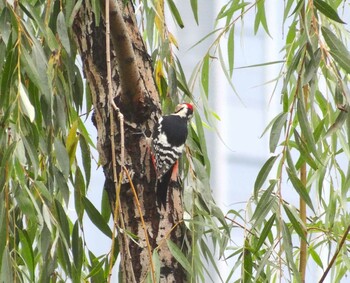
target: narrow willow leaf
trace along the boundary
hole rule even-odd
[[[255,251],[259,252],[261,247],[272,230],[271,230],[274,223],[275,222],[276,214],[274,213],[266,223],[262,231],[259,236],[257,245],[253,248],[255,248]]]
[[[295,1],[293,0],[288,0],[285,5],[283,17],[283,23],[285,23],[286,19],[287,19],[291,8]]]
[[[303,76],[303,84],[307,84],[308,83],[313,79],[314,79],[317,73],[321,59],[321,51],[319,47],[314,53],[312,57],[307,63],[305,67],[305,72]]]
[[[265,1],[259,1],[256,6],[257,8],[257,13],[255,17],[254,29],[254,33],[256,34],[258,30],[260,24],[262,25],[265,31],[268,35],[270,35],[268,27],[266,18],[265,5]]]
[[[313,169],[317,170],[318,168],[318,166],[313,158],[310,153],[305,142],[305,141],[302,140],[300,136],[296,130],[294,130],[294,134],[296,143],[298,147],[296,148],[299,150],[300,154],[300,159],[308,163]],[[294,166],[298,168],[298,165],[301,165],[299,164],[297,164]]]
[[[66,149],[60,140],[56,138],[54,142],[54,144],[56,155],[57,160],[60,167],[61,171],[66,178],[68,178],[69,173],[70,169],[69,157]]]
[[[47,227],[51,234],[53,232],[51,218],[49,209],[47,205],[45,204],[43,204],[42,209],[42,213],[44,221]]]
[[[242,270],[243,278],[242,277],[243,281],[245,283],[251,282],[253,267],[253,263],[251,249],[249,242],[246,238],[243,253],[243,266],[242,264],[243,272]]]
[[[160,278],[160,273],[161,265],[158,252],[157,249],[155,249],[153,250],[152,259],[153,261],[155,274],[156,282],[159,282]]]
[[[311,209],[315,212],[313,207],[311,199],[308,192],[306,188],[298,178],[296,175],[294,175],[292,171],[288,168],[287,167],[287,171],[289,178],[291,181],[293,185],[293,186],[299,195]]]
[[[62,45],[68,54],[71,55],[71,50],[69,37],[67,29],[67,26],[64,14],[62,11],[58,14],[57,21],[57,32],[61,41]]]
[[[198,140],[196,140],[196,142],[199,146],[199,150],[201,153],[203,158],[203,162],[206,169],[207,175],[209,178],[210,174],[210,161],[209,161],[207,149],[205,139],[205,135],[203,127],[203,122],[198,112],[196,110],[195,115],[196,132],[198,136]]]
[[[348,110],[349,112],[350,108],[350,107],[347,107],[347,111],[340,111],[340,112],[337,117],[335,121],[330,127],[327,131],[324,136],[324,138],[326,138],[330,136],[336,132],[341,129],[341,128],[344,124],[344,123],[349,116]]]
[[[74,195],[75,209],[77,213],[78,217],[79,220],[82,221],[82,219],[84,211],[83,198],[84,198],[86,193],[86,189],[84,180],[80,167],[77,167],[75,176],[74,189]]]
[[[60,193],[63,198],[64,202],[65,202],[66,206],[68,206],[70,194],[70,191],[68,187],[68,183],[67,181],[68,177],[65,177],[63,173],[55,166],[54,165],[53,170],[54,179],[57,185],[57,189],[58,193]]]
[[[345,24],[345,22],[341,20],[341,19],[337,13],[329,4],[324,1],[320,0],[314,0],[313,3],[316,9],[326,16],[327,17],[335,21],[340,23]]]
[[[285,211],[290,222],[294,229],[301,238],[305,241],[307,241],[306,237],[305,236],[304,230],[301,224],[302,223],[300,218],[299,217],[297,218],[296,219],[295,214],[292,210],[293,208],[285,204],[283,204],[284,211]]]
[[[269,142],[270,152],[273,153],[275,152],[277,145],[279,141],[283,126],[285,125],[288,114],[283,112],[282,111],[276,118],[271,128],[271,130]]]
[[[28,219],[35,219],[37,218],[36,213],[39,213],[40,217],[41,215],[41,211],[38,212],[36,209],[35,204],[32,203],[30,196],[26,193],[28,191],[23,191],[22,189],[28,187],[24,187],[20,189],[19,188],[15,190],[15,192],[14,196],[16,200],[18,207]]]
[[[4,282],[9,283],[16,282],[12,279],[14,278],[13,273],[13,266],[11,262],[11,258],[8,246],[4,249],[4,250],[2,255],[0,255],[2,258],[1,260],[2,264],[0,267],[0,282]]]
[[[202,238],[200,241],[200,249],[204,256],[207,261],[210,261],[212,267],[215,269],[217,276],[219,276],[221,282],[225,282],[224,281],[221,274],[220,275],[220,271],[217,260],[214,256],[212,252],[211,248],[209,248],[206,242]]]
[[[252,224],[252,229],[253,229],[261,224],[265,219],[265,217],[271,209],[271,208],[274,203],[274,197],[272,194],[276,184],[277,184],[277,180],[272,180],[270,185],[269,186],[262,195],[258,202],[253,214],[252,219],[253,220],[257,220]]]
[[[83,244],[81,237],[79,235],[79,223],[80,222],[76,221],[73,227],[72,236],[72,240],[71,245],[72,247],[73,261],[75,273],[75,277],[76,283],[80,281],[82,266],[84,257],[84,253]]]
[[[20,254],[22,258],[23,258],[25,262],[30,275],[31,281],[35,283],[35,263],[33,250],[32,245],[32,243],[26,230],[17,229],[20,238],[21,248]]]
[[[209,91],[209,61],[210,59],[209,54],[206,54],[206,55],[203,60],[201,72],[201,84],[203,88],[205,94],[208,99]]]
[[[111,216],[111,211],[109,201],[108,194],[106,189],[103,189],[101,201],[101,215],[106,223],[108,223]]]
[[[110,228],[105,221],[101,215],[95,207],[86,197],[82,197],[82,200],[86,211],[89,217],[93,224],[95,224],[97,228],[107,236],[107,237],[112,238],[112,232]]]
[[[298,3],[295,8],[292,12],[290,16],[296,13],[298,13],[303,6],[304,4],[304,0],[299,0]],[[293,1],[294,3],[294,0]]]
[[[329,199],[327,204],[325,204],[325,209],[326,213],[325,218],[325,224],[326,228],[329,228],[335,225],[335,220],[338,208],[339,207],[337,194],[334,189],[333,183],[332,182],[329,186]]]
[[[347,48],[341,40],[337,38],[337,37],[332,31],[325,27],[322,27],[321,30],[322,30],[322,34],[330,50],[330,52],[332,56],[335,60],[346,72],[350,73],[350,54]]]
[[[84,278],[87,279],[91,277],[94,279],[90,281],[92,282],[104,282],[103,270],[103,266],[105,263],[105,261],[103,260],[99,261],[99,259],[90,251],[89,250],[89,255],[91,264],[89,267],[89,274]]]
[[[198,26],[199,23],[198,12],[198,0],[192,0],[190,1],[193,14],[195,20]]]
[[[234,65],[234,50],[235,52],[234,45],[235,47],[234,42],[235,30],[235,26],[233,25],[230,30],[228,34],[227,49],[228,56],[229,70],[230,77],[232,77],[233,73]]]
[[[169,239],[166,240],[168,246],[171,253],[174,257],[189,274],[192,274],[192,268],[190,263],[184,254],[175,243],[174,243]]]
[[[291,60],[286,76],[285,75],[283,86],[281,91],[282,93],[286,93],[288,84],[290,81],[293,73],[297,68],[300,62],[301,56],[304,50],[305,45],[304,44],[300,46],[298,51],[297,52],[293,57]],[[288,111],[283,111],[286,112]]]
[[[71,165],[74,163],[76,155],[76,151],[79,139],[79,138],[77,135],[78,121],[76,120],[72,125],[69,131],[66,141],[66,148],[68,153],[69,159],[69,165]]]
[[[316,252],[313,245],[309,245],[308,250],[309,253],[317,265],[323,269],[324,267],[321,259],[317,251]]]
[[[169,5],[170,10],[176,21],[180,28],[183,28],[184,26],[181,16],[173,0],[167,0]]]
[[[258,193],[261,188],[262,187],[272,168],[278,156],[271,156],[265,163],[258,174],[257,178],[254,185],[254,198],[257,199]]]
[[[35,147],[30,139],[23,136],[22,135],[22,140],[27,153],[30,159],[31,164],[33,167],[33,172],[35,176],[37,176],[39,168],[39,160],[36,147]]]
[[[0,97],[0,103],[3,104],[3,100],[10,95],[10,86],[12,85],[12,81],[16,66],[17,61],[16,58],[18,55],[17,49],[11,49],[6,52],[7,54],[6,58],[4,58],[5,63],[3,69],[2,68],[1,81],[1,91],[2,95]],[[9,47],[7,48],[10,48],[10,44]]]
[[[286,223],[284,222],[283,221],[282,230],[282,234],[283,242],[282,244],[285,251],[286,256],[288,265],[288,267],[292,269],[295,282],[302,282],[301,280],[299,271],[297,267],[294,262],[293,253],[293,247],[292,238],[288,227]]]
[[[316,158],[317,156],[315,142],[312,131],[310,127],[310,123],[306,112],[305,106],[303,102],[303,98],[299,98],[297,102],[297,114],[301,130],[304,137],[306,141],[306,145],[309,150],[313,153]]]
[[[70,235],[69,222],[68,217],[60,202],[56,199],[55,202],[55,206],[58,218],[58,226],[61,231],[63,235],[62,240],[68,245],[70,245]]]
[[[74,5],[73,9],[68,18],[68,27],[71,28],[75,18],[81,7],[83,0],[78,0]],[[92,2],[94,6],[93,7],[94,14],[95,16],[95,22],[96,26],[99,26],[100,16],[100,3],[99,1],[95,1],[93,0]]]
[[[33,122],[35,118],[35,110],[32,104],[29,99],[27,91],[21,82],[19,82],[18,89],[20,95],[21,109],[22,109],[24,114],[29,118],[31,122]]]
[[[85,176],[86,184],[86,188],[88,188],[90,182],[91,172],[91,159],[92,159],[89,145],[88,144],[83,135],[80,135],[79,138],[79,142],[81,150],[83,167],[84,167]]]
[[[43,197],[47,200],[51,202],[53,196],[52,195],[48,190],[44,183],[40,181],[35,181],[34,183],[34,187],[36,188],[39,193],[41,197]]]

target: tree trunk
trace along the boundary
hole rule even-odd
[[[138,30],[132,4],[122,4],[126,1],[116,1],[110,0],[110,8],[111,36],[113,44],[111,48],[112,80],[112,89],[115,102],[125,117],[124,129],[125,139],[125,167],[132,179],[132,183],[136,190],[142,215],[144,219],[152,252],[157,248],[161,266],[161,277],[160,282],[184,282],[186,277],[184,270],[171,254],[165,239],[169,239],[180,247],[183,242],[184,230],[182,223],[183,211],[181,189],[179,183],[173,182],[168,190],[168,201],[166,211],[157,209],[155,187],[156,179],[155,172],[150,160],[148,139],[144,136],[150,137],[156,122],[160,114],[159,97],[153,78],[153,71],[150,58]],[[108,193],[110,203],[113,212],[116,201],[115,181],[113,175],[111,139],[106,60],[106,41],[105,22],[101,16],[99,27],[96,24],[90,1],[84,1],[73,23],[73,31],[83,63],[84,74],[88,82],[94,107],[93,121],[97,129],[97,146],[100,160],[105,176],[105,188]],[[124,173],[120,194],[121,209],[122,213],[119,217],[124,223],[128,235],[136,235],[133,240],[120,231],[118,239],[120,249],[122,277],[124,282],[144,282],[147,275],[151,270],[145,231],[142,225],[139,211],[128,179]],[[115,129],[115,149],[118,177],[121,170],[120,152],[121,153],[119,121],[115,118],[113,122]]]

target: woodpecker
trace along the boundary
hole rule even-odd
[[[176,106],[174,114],[172,114],[160,117],[158,122],[155,126],[153,134],[153,161],[156,169],[157,181],[156,189],[158,206],[161,208],[162,204],[166,209],[167,191],[171,179],[177,178],[178,160],[181,155],[187,138],[188,132],[187,126],[189,121],[193,115],[193,105],[188,103],[183,103]]]

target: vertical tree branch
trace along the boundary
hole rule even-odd
[[[114,48],[116,59],[118,63],[117,67],[120,78],[120,90],[121,98],[125,103],[129,103],[133,100],[137,101],[140,97],[142,93],[142,89],[139,72],[137,67],[135,55],[132,42],[127,29],[123,16],[123,10],[126,9],[129,4],[118,1],[111,0],[105,1],[101,1],[101,6],[108,5],[109,10],[105,12],[105,18],[110,20],[110,33]]]

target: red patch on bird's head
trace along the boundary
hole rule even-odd
[[[193,112],[193,105],[189,103],[183,103],[186,104],[189,109]]]

